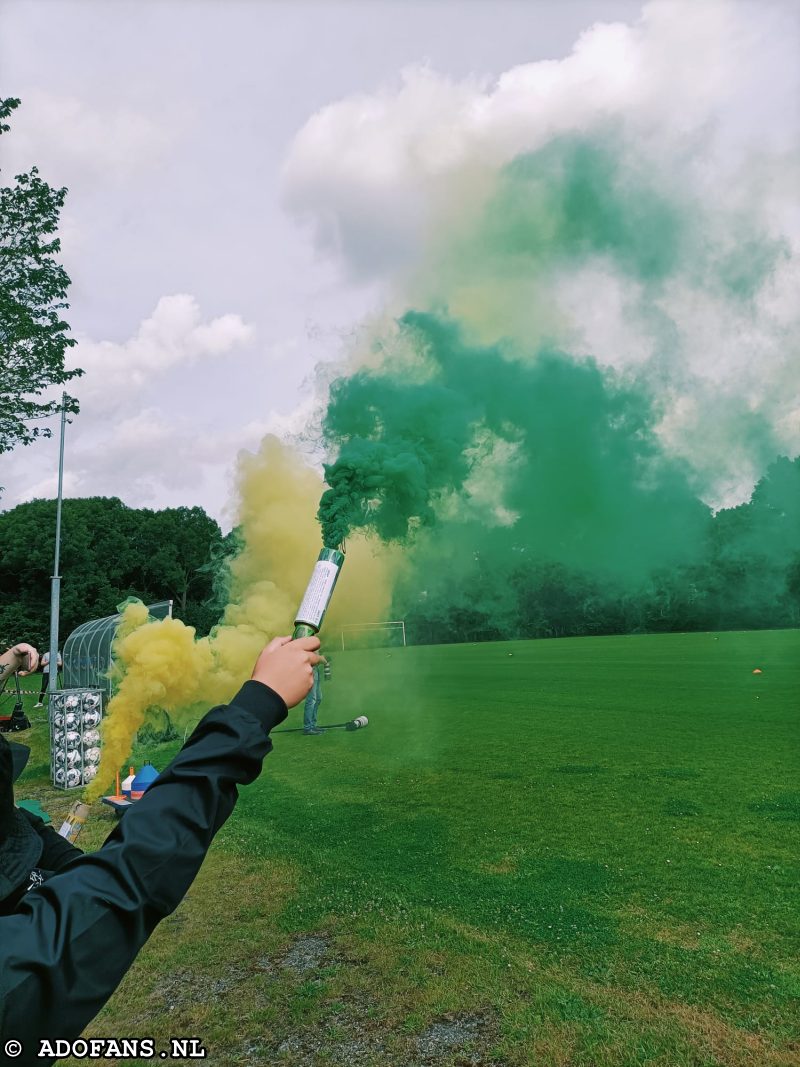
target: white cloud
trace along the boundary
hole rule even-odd
[[[540,338],[555,335],[573,352],[589,354],[647,388],[656,402],[664,445],[693,466],[699,487],[714,504],[742,498],[775,451],[800,452],[800,401],[798,397],[797,299],[800,227],[796,193],[800,176],[800,25],[794,3],[659,0],[645,5],[636,24],[595,24],[583,33],[567,58],[518,65],[494,80],[453,81],[423,66],[404,70],[400,85],[344,99],[313,114],[293,142],[283,173],[285,204],[309,224],[319,249],[338,257],[354,276],[383,273],[395,281],[396,306],[448,307],[485,339],[509,338],[534,351]],[[520,261],[460,256],[504,165],[563,134],[602,135],[614,128],[621,174],[650,181],[653,191],[688,219],[688,244],[671,275],[650,286],[601,252],[576,256],[569,262],[543,257],[539,272]],[[719,263],[729,260],[746,273],[749,248],[769,261],[756,291],[744,296],[721,284]]]
[[[251,342],[254,336],[254,329],[235,314],[227,314],[204,323],[197,301],[189,294],[175,294],[160,298],[151,316],[143,321],[135,335],[125,342],[95,341],[81,336],[69,355],[70,367],[81,367],[86,373],[74,383],[74,391],[85,406],[88,418],[94,409],[106,417],[120,406],[128,406],[141,391],[152,386],[158,378],[175,368],[189,369],[202,360],[216,360]]]
[[[57,470],[45,476],[32,484],[25,485],[24,496],[13,502],[18,503],[23,499],[30,500],[42,498],[56,498],[58,489],[58,476]],[[71,471],[65,471],[63,476],[62,491],[64,497],[75,496],[80,496],[79,488],[80,480],[78,473]]]
[[[131,504],[152,505],[166,498],[172,501],[190,499],[194,502],[203,495],[206,467],[230,466],[237,447],[254,444],[252,432],[217,432],[207,425],[200,427],[189,417],[171,415],[155,405],[112,423],[99,432],[98,428],[79,434],[70,449],[70,463],[73,480],[72,490],[75,495],[119,495]]]
[[[239,448],[254,448],[270,427],[269,420],[220,431],[216,420],[175,412],[169,396],[160,396],[161,383],[174,371],[194,377],[199,364],[214,372],[213,377],[224,380],[225,363],[254,339],[254,329],[234,313],[204,321],[197,301],[187,293],[161,297],[151,315],[141,323],[134,335],[126,342],[94,341],[83,336],[69,354],[70,365],[83,367],[85,374],[68,387],[81,401],[81,412],[68,426],[64,486],[65,496],[116,495],[132,506],[169,506],[202,504],[218,515],[224,498],[222,484]],[[1,503],[7,508],[25,500],[55,495],[58,429],[54,419],[54,437],[1,457],[0,481],[5,487]]]
[[[4,168],[28,170],[34,162],[51,181],[85,189],[87,182],[127,181],[158,161],[171,149],[176,131],[163,110],[158,117],[99,99],[88,101],[74,95],[56,94],[37,89],[25,92],[20,106],[11,118],[12,134],[4,139]]]
[[[100,226],[108,211],[104,198],[109,194],[119,198],[123,209],[132,185],[141,183],[144,177],[158,169],[169,156],[175,156],[186,111],[169,102],[157,113],[132,108],[98,94],[90,100],[74,94],[49,92],[39,88],[20,89],[21,106],[10,117],[11,131],[2,138],[2,180],[7,183],[12,175],[38,167],[41,177],[54,187],[66,186],[69,191],[59,224],[63,261],[81,278],[81,262],[91,244],[91,236]]]
[[[586,130],[609,119],[625,122],[641,147],[657,157],[687,148],[687,138],[701,138],[705,156],[695,178],[717,183],[721,167],[736,168],[744,151],[752,149],[780,151],[795,148],[800,120],[800,69],[795,61],[800,33],[790,5],[703,0],[702,4],[673,0],[648,3],[637,25],[597,24],[584,32],[567,58],[516,66],[496,79],[455,82],[423,66],[404,70],[399,88],[348,97],[313,114],[294,140],[283,171],[284,199],[288,209],[311,224],[319,247],[340,256],[357,276],[407,265],[419,252],[427,232],[454,196],[464,206],[465,187],[481,188],[480,175],[498,168],[523,152],[533,151],[558,133]]]

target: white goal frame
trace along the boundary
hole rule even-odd
[[[346,650],[345,636],[347,631],[385,629],[400,629],[402,633],[402,641],[403,647],[407,647],[405,625],[403,620],[394,621],[344,624],[342,626],[341,639],[342,651]]]

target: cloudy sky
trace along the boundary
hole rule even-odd
[[[200,505],[228,525],[231,474],[239,448],[254,448],[265,432],[293,434],[313,419],[319,363],[339,359],[364,318],[382,308],[416,255],[432,204],[442,199],[442,180],[466,157],[489,153],[499,164],[532,145],[532,102],[554,99],[553,121],[580,126],[590,110],[639,109],[640,122],[668,111],[674,128],[718,124],[717,163],[747,149],[786,157],[797,151],[797,4],[792,0],[726,4],[711,0],[447,0],[224,0],[0,0],[1,93],[23,99],[1,148],[4,176],[37,163],[46,179],[71,190],[63,219],[63,259],[73,282],[69,319],[79,343],[70,356],[87,371],[77,388],[83,411],[67,432],[66,495],[116,495],[133,506]],[[57,449],[55,438],[0,458],[1,507],[54,492]],[[780,227],[800,231],[790,189],[776,190]]]

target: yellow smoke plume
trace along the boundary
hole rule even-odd
[[[165,710],[178,725],[194,721],[211,706],[228,702],[248,676],[261,649],[274,635],[290,633],[297,610],[321,546],[320,531],[315,516],[323,485],[321,477],[294,452],[274,437],[265,437],[257,454],[241,454],[237,469],[238,525],[245,545],[230,565],[230,599],[219,624],[208,637],[196,639],[194,630],[175,618],[149,622],[145,606],[135,601],[125,608],[114,647],[116,688],[102,726],[102,757],[96,778],[86,790],[87,801],[99,798],[128,758],[137,732],[150,716],[157,722]],[[347,556],[321,637],[325,648],[325,633],[335,632],[342,621],[372,621],[385,619],[390,599],[391,554],[379,544],[356,539],[347,543]]]

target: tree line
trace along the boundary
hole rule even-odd
[[[800,627],[800,459],[777,459],[757,485],[749,502],[710,515],[703,554],[681,567],[654,572],[636,586],[618,585],[607,575],[585,573],[545,559],[529,559],[509,550],[499,571],[496,556],[491,568],[476,555],[467,561],[451,557],[446,564],[452,575],[427,591],[401,582],[396,589],[392,618],[404,618],[410,643],[428,643],[653,632]],[[64,500],[61,558],[61,642],[81,623],[115,613],[117,605],[131,595],[148,602],[173,599],[173,614],[205,635],[217,622],[226,602],[225,560],[241,548],[241,534],[236,530],[224,537],[218,524],[200,508],[132,509],[116,498],[93,497]],[[55,500],[35,500],[0,514],[0,647],[23,639],[46,648],[49,637],[50,590],[55,532]]]
[[[129,508],[117,498],[94,497],[64,500],[62,520],[60,644],[81,623],[113,614],[118,604],[131,595],[148,602],[173,599],[173,614],[205,635],[218,618],[214,587],[216,566],[212,559],[224,551],[225,540],[218,524],[199,507],[155,510]],[[0,646],[26,639],[41,648],[48,646],[50,621],[50,578],[52,574],[56,517],[56,501],[35,499],[0,514]]]

